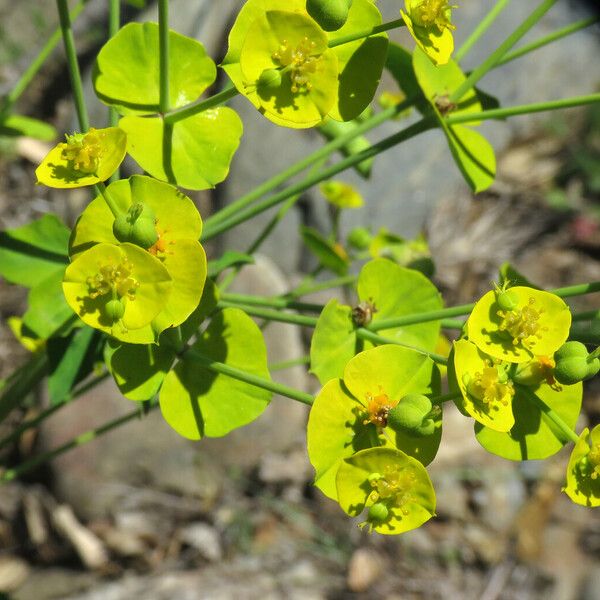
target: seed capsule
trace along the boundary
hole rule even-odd
[[[306,9],[308,13],[318,24],[324,31],[335,31],[341,28],[347,21],[349,10],[352,4],[352,0],[307,0],[306,5]]]
[[[389,510],[385,503],[381,502],[377,502],[369,508],[368,515],[368,522],[381,523],[387,519],[389,514]]]
[[[125,311],[125,307],[121,300],[115,299],[111,299],[106,305],[105,309],[108,316],[112,321],[114,323],[119,321],[123,316]]]

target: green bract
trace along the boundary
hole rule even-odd
[[[514,386],[508,376],[506,364],[494,359],[480,351],[473,343],[465,340],[460,340],[454,343],[454,368],[457,382],[463,398],[457,402],[462,411],[468,414],[480,423],[497,431],[508,432],[514,424],[514,418],[512,408],[512,402],[515,392]]]
[[[352,185],[339,181],[328,181],[320,184],[319,189],[328,202],[339,208],[356,208],[361,207],[364,203],[361,195]]]
[[[126,342],[132,333],[148,325],[163,309],[172,290],[173,282],[167,270],[158,259],[140,248],[131,244],[115,245],[100,243],[79,255],[66,269],[63,281],[63,291],[68,304],[85,323]],[[118,320],[113,320],[106,305],[113,300],[117,300],[124,304],[123,316]]]
[[[88,132],[66,135],[66,141],[55,146],[46,156],[36,170],[37,183],[56,188],[74,188],[92,185],[107,180],[118,168],[125,156],[127,139],[124,131],[116,127],[111,127],[104,129],[97,129],[91,128]]]
[[[271,392],[222,374],[216,374],[204,366],[203,361],[216,361],[241,369],[249,374],[269,379],[266,350],[262,335],[258,327],[243,311],[236,309],[225,309],[213,317],[211,323],[180,363],[166,376],[160,392],[160,409],[167,423],[181,435],[190,439],[199,439],[203,437],[222,437],[232,430],[249,423],[258,417],[269,403]]]
[[[337,489],[340,506],[349,515],[355,517],[368,509],[367,520],[362,524],[379,533],[391,535],[398,534],[417,528],[435,515],[435,493],[427,472],[421,463],[398,450],[385,448],[374,448],[360,451],[342,462],[337,475]],[[371,510],[374,505],[379,505],[377,509]],[[387,509],[382,511],[381,504]]]
[[[128,341],[132,343],[148,343],[155,342],[159,333],[166,328],[178,325],[185,321],[198,305],[201,298],[207,270],[205,253],[198,240],[201,234],[202,222],[199,213],[191,200],[172,186],[146,176],[134,175],[130,179],[118,181],[109,185],[107,192],[124,215],[132,205],[139,204],[150,206],[156,217],[155,229],[159,240],[148,250],[148,254],[156,258],[166,268],[172,279],[173,292],[163,303],[162,310],[142,329],[130,333]],[[75,257],[84,250],[99,242],[117,243],[113,230],[114,218],[102,197],[98,197],[87,206],[78,220],[71,237],[71,255]]]
[[[454,49],[452,30],[456,28],[451,24],[451,9],[456,7],[449,4],[449,0],[405,0],[405,11],[400,11],[407,28],[418,45],[435,65],[443,65],[448,62]]]
[[[590,433],[588,428],[584,429],[572,452],[567,468],[566,485],[563,490],[575,503],[590,507],[600,506],[600,426],[596,425]]]
[[[127,150],[143,169],[158,179],[176,184],[187,189],[198,190],[212,188],[227,177],[230,163],[238,147],[243,131],[243,127],[240,117],[229,107],[217,107],[176,122],[171,125],[166,125],[161,117],[141,117],[130,115],[121,119],[119,125],[127,133],[128,141]]]
[[[159,76],[159,40],[158,25],[154,23],[128,23],[121,30],[105,44],[97,56],[93,80],[95,92],[104,103],[116,107],[121,114],[136,114],[141,115],[158,113],[160,91]],[[212,59],[207,55],[203,46],[197,41],[174,32],[169,31],[169,105],[172,109],[181,107],[197,99],[216,79],[216,67]]]
[[[381,24],[381,14],[369,0],[354,0],[344,25],[335,32],[326,32],[306,13],[306,0],[249,0],[242,8],[230,33],[228,52],[223,62],[223,66],[236,87],[245,96],[268,118],[279,125],[298,128],[315,126],[328,115],[337,120],[345,121],[353,119],[363,111],[372,99],[379,81],[387,48],[387,36],[383,33],[328,49],[328,44],[334,40]],[[281,83],[269,76],[269,85],[265,85],[265,72],[270,73],[274,68],[282,71]]]
[[[377,259],[365,264],[359,276],[357,288],[359,302],[357,308],[364,303],[369,303],[373,323],[383,319],[422,312],[437,310],[442,307],[442,301],[439,293],[433,284],[419,272],[399,266],[386,259]],[[332,299],[327,304],[319,317],[311,342],[311,371],[316,374],[322,384],[334,378],[342,377],[346,363],[359,351],[373,346],[370,342],[359,340],[356,334],[357,324],[353,318],[353,309]],[[378,332],[383,336],[401,343],[433,351],[437,343],[440,327],[439,322],[433,321],[414,325],[386,329]]]
[[[476,193],[486,189],[495,181],[496,161],[493,148],[481,134],[471,128],[461,125],[448,126],[444,117],[449,113],[458,114],[478,113],[483,109],[474,89],[468,90],[457,104],[450,101],[451,94],[462,85],[466,78],[457,64],[451,61],[442,66],[435,67],[422,51],[416,48],[414,52],[412,61],[414,72],[423,93],[432,107],[445,134],[451,151],[456,163],[468,184]]]
[[[362,352],[349,361],[344,371],[344,378],[329,381],[316,397],[310,412],[307,433],[307,443],[309,458],[316,471],[315,484],[327,496],[336,499],[335,477],[341,461],[359,450],[376,446],[388,446],[400,449],[427,465],[435,457],[441,436],[441,410],[432,413],[432,419],[435,425],[431,433],[425,436],[396,433],[387,427],[387,413],[398,404],[401,398],[410,393],[435,393],[439,391],[439,375],[431,359],[414,351],[392,345],[385,345]]]
[[[522,286],[509,288],[518,299],[518,307],[509,311],[503,310],[498,306],[496,291],[490,291],[477,302],[467,322],[467,337],[485,353],[499,359],[517,363],[526,362],[537,356],[551,356],[567,340],[571,322],[571,316],[568,306],[561,298],[548,292]]]

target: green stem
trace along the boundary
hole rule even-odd
[[[592,293],[600,292],[600,281],[593,282],[569,286],[547,290],[562,298],[577,296]]]
[[[159,109],[162,114],[168,113],[170,100],[169,97],[169,23],[168,0],[158,0],[159,38]]]
[[[328,44],[329,49],[345,44],[349,43],[387,31],[406,26],[402,18],[380,24],[369,29],[357,32],[330,40]]]
[[[24,422],[7,436],[0,441],[0,450],[16,440],[26,431],[37,426],[48,418],[58,410],[87,391],[94,387],[109,376],[108,372],[91,380],[88,383],[73,391],[62,401],[48,408],[35,417],[29,420]]]
[[[88,431],[78,436],[61,446],[49,451],[33,457],[14,468],[7,470],[0,475],[0,482],[8,482],[32,470],[77,447],[81,446],[126,423],[141,416],[140,407],[121,417],[111,421],[100,427]]]
[[[451,392],[449,393],[430,398],[430,402],[433,404],[441,404],[448,401],[452,401],[461,397],[461,392]]]
[[[222,209],[216,214],[208,218],[205,222],[205,226],[211,227],[215,224],[235,215],[255,201],[314,164],[329,157],[335,151],[343,147],[349,142],[358,136],[378,126],[401,112],[412,105],[413,99],[407,99],[398,105],[385,110],[359,124],[349,132],[334,139],[257,187],[247,194]]]
[[[37,56],[33,60],[26,69],[10,92],[3,100],[0,112],[0,120],[7,115],[43,65],[46,61],[62,37],[62,31],[59,26],[52,34]],[[71,23],[79,16],[85,6],[87,0],[80,0],[69,14]]]
[[[67,4],[67,0],[57,0],[57,5],[62,36],[66,54],[70,78],[74,100],[80,128],[84,132],[89,129],[89,120],[85,103],[81,76],[78,63],[73,34],[71,20]]]
[[[510,0],[498,0],[494,6],[484,18],[480,21],[475,29],[463,43],[461,47],[456,51],[453,58],[456,62],[460,62],[468,53],[481,37],[489,28],[494,22],[499,15],[509,4]]]
[[[310,327],[315,327],[317,322],[317,318],[308,316],[282,312],[279,310],[273,310],[223,301],[218,302],[218,308],[238,308],[246,312],[248,315],[272,321],[287,323]]]
[[[167,112],[164,116],[164,122],[168,124],[172,124],[200,113],[211,108],[221,105],[234,97],[240,93],[233,87],[224,90],[206,99],[196,101],[178,109]]]
[[[600,319],[600,310],[594,310],[590,311],[585,311],[572,314],[572,321],[575,322],[598,319]]]
[[[260,296],[232,293],[220,293],[220,300],[230,303],[235,303],[244,304],[248,306],[257,306],[276,309],[279,308],[286,308],[309,312],[319,313],[323,310],[324,306],[320,304],[298,302],[290,299],[280,297],[272,298]]]
[[[459,102],[465,93],[475,86],[480,79],[499,62],[506,53],[535,25],[550,8],[554,5],[557,0],[544,0],[506,39],[503,43],[480,64],[452,94],[449,100],[455,103]]]
[[[600,22],[600,17],[592,17],[590,18],[581,20],[566,26],[526,45],[516,50],[505,55],[495,66],[501,66],[510,62],[528,53],[536,50],[551,43],[597,23]]]
[[[377,334],[365,328],[358,328],[355,333],[359,339],[367,340],[379,345],[386,344],[393,344],[412,350],[428,357],[438,364],[445,365],[449,364],[447,358],[441,355],[427,351],[423,349],[400,342],[392,338],[388,338]]]
[[[426,118],[387,138],[357,154],[348,157],[314,175],[307,177],[302,181],[292,185],[278,193],[251,206],[246,210],[233,215],[230,219],[213,224],[210,219],[206,222],[202,237],[202,241],[208,240],[236,226],[295,195],[305,191],[320,182],[328,179],[339,173],[415,136],[434,127],[433,119]]]
[[[269,371],[274,371],[283,370],[297,366],[301,366],[303,365],[310,364],[310,356],[303,356],[298,358],[270,364],[269,367]]]
[[[311,406],[314,400],[312,395],[256,375],[218,361],[215,361],[206,356],[191,349],[186,354],[186,358],[189,358],[199,363],[206,368],[216,373],[225,375],[252,385],[292,399]]]
[[[497,119],[539,112],[570,108],[596,103],[600,102],[600,93],[587,95],[557,100],[496,109],[492,109],[476,113],[470,113],[451,115],[446,118],[446,122],[450,125],[473,122],[484,120]]]
[[[466,322],[461,320],[445,319],[441,319],[441,327],[445,329],[449,329],[462,330]]]
[[[106,203],[115,218],[119,217],[122,214],[103,182],[96,183],[96,187]]]
[[[532,391],[529,387],[516,384],[516,388],[533,404],[542,411],[565,436],[565,441],[571,441],[577,443],[579,438],[577,434],[568,426],[562,418]]]
[[[311,285],[300,286],[295,290],[283,296],[288,299],[291,299],[312,294],[318,292],[353,284],[357,281],[357,275],[347,275]]]
[[[109,12],[108,35],[109,39],[115,36],[120,27],[120,0],[109,0]],[[114,127],[118,126],[119,119],[119,115],[117,111],[114,107],[108,107],[108,127]],[[109,182],[117,181],[120,177],[120,168],[118,167],[109,179]]]

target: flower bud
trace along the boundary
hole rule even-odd
[[[514,292],[509,289],[497,293],[496,301],[501,310],[508,311],[515,309],[519,305],[519,301],[518,295]]]
[[[335,31],[341,28],[345,23],[348,17],[348,13],[352,4],[352,0],[307,0],[306,5],[306,9],[308,13],[318,24],[324,31]]]
[[[367,521],[370,522],[381,523],[386,520],[389,514],[389,510],[385,503],[381,502],[377,502],[369,508]]]
[[[349,245],[358,250],[366,250],[369,246],[372,240],[372,236],[368,229],[359,227],[353,229],[348,236],[347,240]]]
[[[405,396],[400,400],[396,406],[389,411],[387,419],[387,425],[395,431],[415,436],[421,436],[430,435],[435,429],[435,424],[433,420],[430,416],[432,409],[431,401],[424,395],[413,393]]]

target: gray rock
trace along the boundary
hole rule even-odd
[[[181,541],[186,544],[197,550],[201,556],[211,562],[216,562],[221,560],[223,556],[223,550],[219,534],[215,529],[206,523],[200,522],[194,522],[184,527],[179,533]]]

